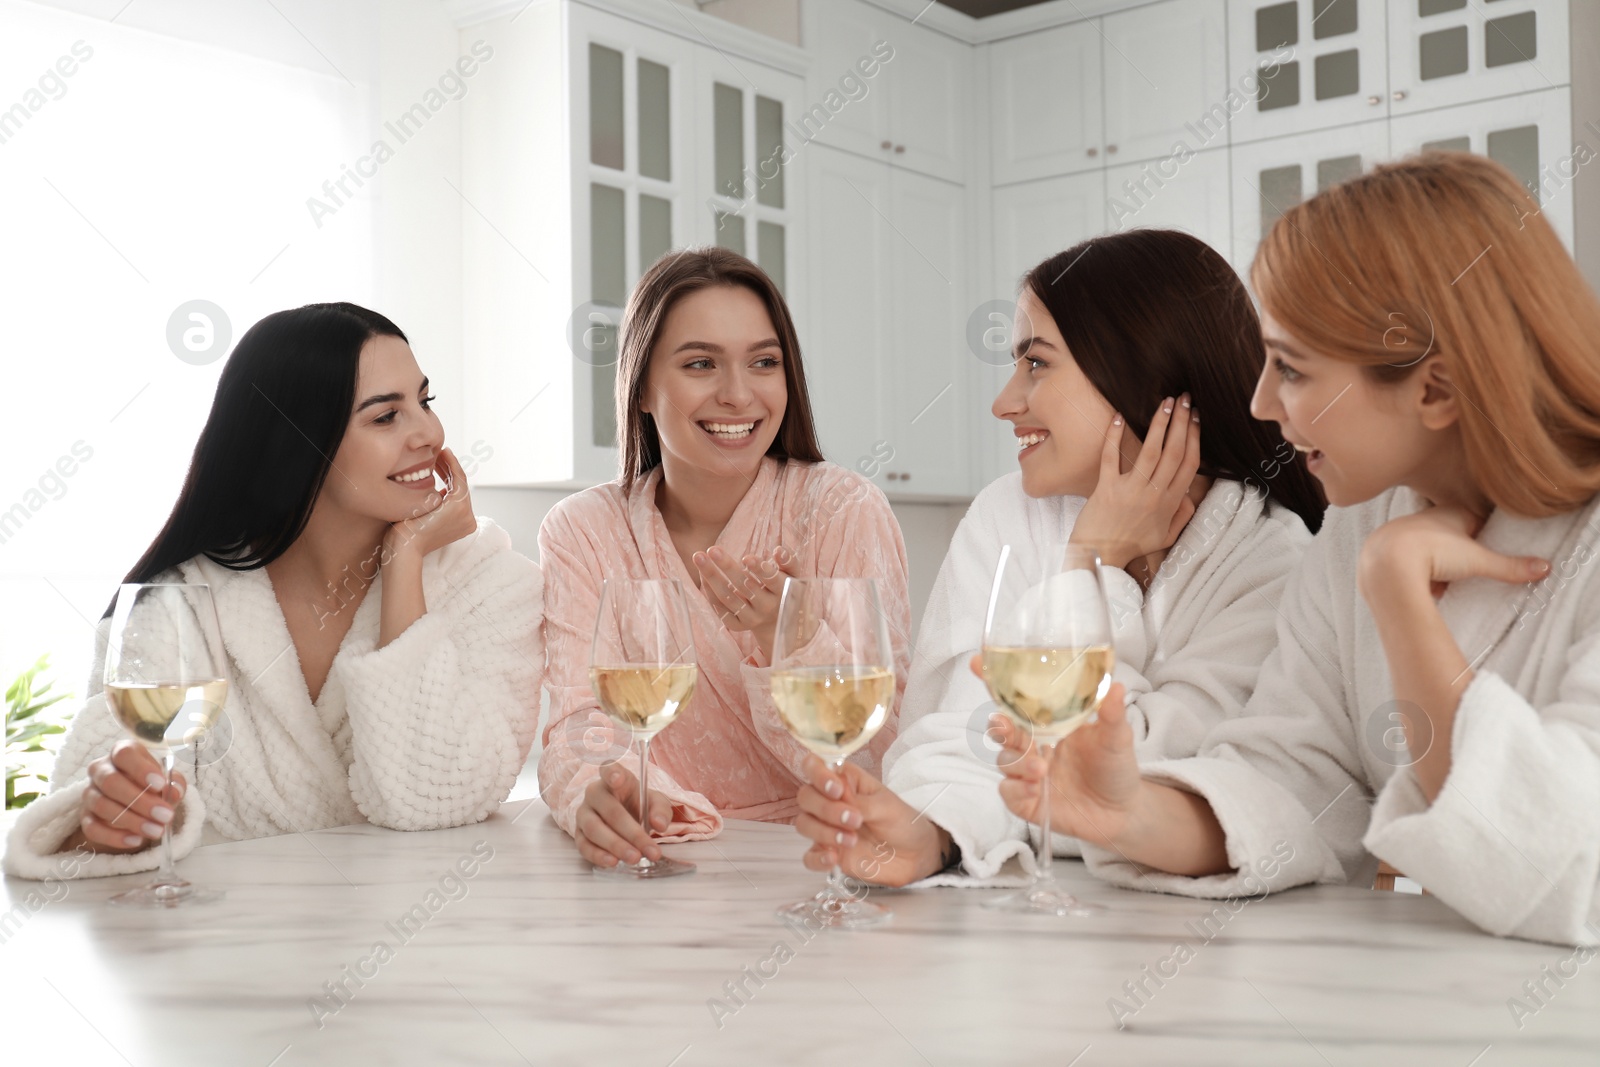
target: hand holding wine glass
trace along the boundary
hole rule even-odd
[[[785,581],[776,627],[771,685],[774,703],[789,733],[838,773],[846,758],[869,743],[891,715],[896,687],[886,620],[872,578],[790,578]],[[833,865],[827,886],[812,898],[780,908],[779,915],[816,925],[854,927],[877,925],[892,918],[892,911],[876,903],[858,899],[845,888],[841,867]]]
[[[674,721],[693,693],[698,677],[691,624],[681,585],[676,580],[604,579],[593,637],[590,676],[596,700],[616,724],[630,731],[639,748],[639,774],[635,783],[619,780],[615,766],[602,769],[601,780],[589,786],[579,828],[589,848],[583,855],[596,865],[594,871],[640,878],[658,878],[694,872],[695,865],[663,856],[647,834],[653,826],[649,782],[649,746],[651,738]],[[639,818],[630,826],[617,809],[631,795],[637,798]],[[655,792],[657,813],[664,812],[665,798]],[[607,863],[608,855],[626,862]]]
[[[184,776],[175,770],[168,782],[162,766],[143,745],[128,739],[116,743],[110,754],[91,761],[87,769],[88,780],[80,810],[80,830],[63,844],[61,851],[70,851],[82,845],[94,851],[117,853],[137,852],[158,843],[175,814],[188,785]]]
[[[1004,715],[1029,736],[1039,755],[1051,764],[1056,744],[1083,725],[1096,712],[1109,691],[1114,660],[1109,615],[1099,573],[1100,559],[1092,549],[1070,544],[1040,567],[1030,567],[1005,546],[1000,553],[985,622],[981,675]],[[1096,910],[1056,887],[1052,878],[1051,795],[1048,778],[1041,776],[1034,813],[1040,835],[1032,880],[1026,889],[993,902],[994,907],[1060,916],[1089,914]]]
[[[148,761],[132,757],[124,747],[121,761],[113,760],[119,771],[138,774],[144,766],[144,783],[132,782],[141,792],[120,802],[136,805],[146,789],[165,797],[174,784],[174,751],[196,743],[221,715],[228,689],[225,653],[209,586],[166,584],[126,584],[120,587],[114,606],[104,669],[105,694],[111,713],[138,743],[163,760],[162,774],[148,770]],[[144,808],[161,827],[162,863],[154,882],[111,898],[113,903],[136,906],[168,907],[219,900],[221,892],[197,888],[177,876],[173,862],[170,824],[160,819],[158,805]],[[109,775],[102,771],[91,790],[119,789],[124,773]],[[119,801],[108,795],[94,801],[97,818]],[[123,846],[131,848],[132,833],[123,836]]]

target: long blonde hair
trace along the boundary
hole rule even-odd
[[[1536,518],[1573,510],[1600,491],[1600,304],[1530,193],[1506,168],[1488,158],[1457,152],[1430,152],[1376,168],[1301,204],[1282,215],[1258,250],[1250,277],[1263,307],[1292,335],[1319,354],[1360,364],[1379,382],[1402,381],[1430,352],[1439,354],[1463,401],[1460,424],[1470,474],[1495,506]]]

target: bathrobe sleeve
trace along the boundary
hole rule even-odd
[[[608,719],[591,688],[588,673],[594,625],[598,613],[602,579],[615,566],[593,538],[606,536],[604,523],[590,523],[574,513],[592,504],[580,496],[569,497],[548,514],[539,531],[540,556],[547,577],[545,627],[549,658],[545,682],[550,697],[549,720],[545,728],[538,772],[541,794],[555,822],[570,835],[575,835],[576,819],[589,784],[598,779],[601,768],[617,760],[637,778],[638,758],[629,733]],[[665,843],[714,837],[722,828],[722,818],[706,796],[680,786],[666,770],[652,764],[648,787],[667,796],[672,808],[667,832],[653,837]]]
[[[345,690],[352,735],[351,794],[362,813],[373,823],[402,830],[428,830],[483,821],[509,794],[535,739],[544,659],[541,629],[543,581],[538,566],[513,550],[507,533],[485,519],[473,536],[429,555],[423,566],[427,612],[385,647],[376,649],[376,634],[354,641],[336,665]]]

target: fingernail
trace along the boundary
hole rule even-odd
[[[123,841],[125,847],[136,847],[142,845],[143,841],[140,837],[133,835],[126,835]]]
[[[1174,404],[1173,399],[1169,397],[1164,400],[1162,408],[1162,411],[1169,414],[1173,409]]]
[[[171,821],[173,814],[172,809],[162,806],[157,806],[151,809],[151,818],[160,823],[165,824]]]
[[[1548,562],[1541,560],[1531,561],[1529,571],[1536,576],[1542,576],[1549,571],[1550,567]]]
[[[1187,409],[1191,407],[1191,401],[1189,396],[1186,392],[1182,398],[1182,406]]]
[[[845,811],[841,817],[841,822],[846,826],[859,826],[862,820],[858,812],[850,811]]]
[[[86,815],[81,820],[81,825],[85,828],[92,826],[92,817]]]
[[[1119,414],[1115,414],[1112,423],[1113,426],[1121,426],[1123,423],[1123,417]]]
[[[842,788],[839,782],[834,779],[829,779],[825,782],[824,789],[825,794],[831,798],[836,799],[842,795]]]
[[[146,778],[147,785],[150,789],[161,790],[165,788],[166,784],[166,780],[162,775],[152,772]]]
[[[164,827],[157,823],[147,821],[142,824],[141,828],[145,835],[152,838],[158,838],[164,833]]]

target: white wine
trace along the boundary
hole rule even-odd
[[[1057,741],[1079,727],[1097,708],[1109,689],[1115,656],[1110,646],[1100,645],[1081,648],[1007,647],[987,646],[982,649],[983,673],[992,698],[1019,724],[1048,741]]]
[[[692,664],[654,664],[656,665],[592,666],[590,672],[592,688],[603,709],[614,720],[638,736],[650,738],[670,724],[692,695],[697,681],[697,667]]]
[[[886,668],[846,666],[829,666],[774,669],[771,674],[772,697],[789,732],[810,750],[825,759],[838,759],[850,755],[869,742],[886,720],[891,709],[895,686],[893,670]]]
[[[225,703],[228,687],[227,680],[212,680],[190,684],[172,683],[120,684],[105,686],[107,701],[116,720],[140,742],[150,748],[160,749],[192,743],[215,723]]]

